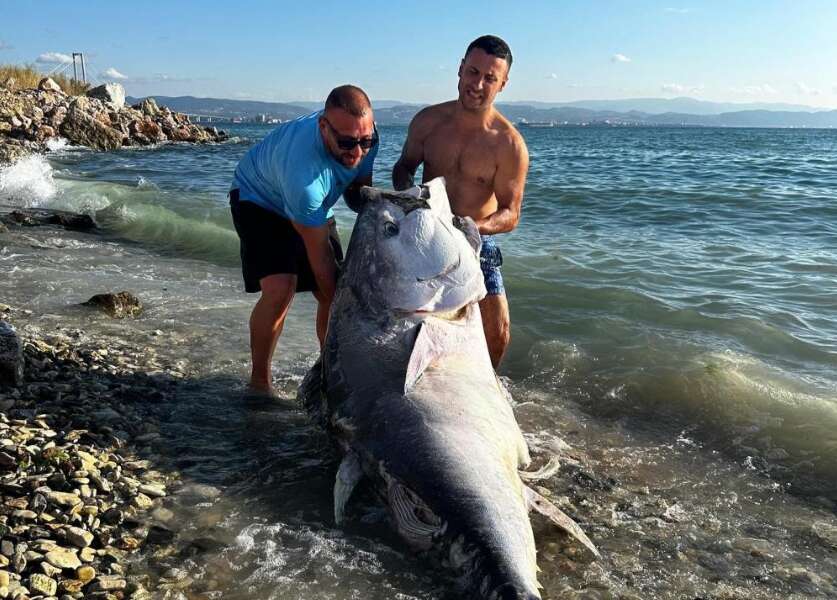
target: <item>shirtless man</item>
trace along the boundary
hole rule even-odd
[[[498,37],[487,35],[476,39],[468,47],[459,67],[458,99],[425,108],[418,113],[411,122],[401,156],[392,171],[393,186],[399,190],[414,186],[413,178],[419,165],[424,164],[423,181],[444,175],[453,213],[474,219],[483,238],[480,259],[488,294],[480,303],[484,330],[492,362],[497,369],[510,342],[510,321],[508,305],[499,268],[502,263],[502,256],[493,235],[513,230],[518,225],[529,161],[527,149],[522,137],[509,121],[493,107],[495,96],[505,87],[512,62],[512,54],[507,44]]]

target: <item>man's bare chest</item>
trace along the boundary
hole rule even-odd
[[[450,132],[442,130],[436,132],[425,141],[424,156],[425,168],[435,176],[442,175],[451,180],[466,180],[471,183],[488,186],[492,186],[497,167],[494,148],[489,139],[479,136],[462,137],[454,135]]]

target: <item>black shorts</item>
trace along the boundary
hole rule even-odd
[[[297,276],[297,292],[314,291],[318,289],[302,238],[289,220],[252,202],[239,200],[238,190],[231,190],[230,195],[230,206],[234,225],[240,239],[240,252],[246,292],[253,293],[261,291],[260,280],[264,277],[276,274],[293,274]],[[343,252],[334,219],[329,222],[329,237],[337,262],[343,262]]]

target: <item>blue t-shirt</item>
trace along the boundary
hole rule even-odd
[[[331,155],[326,147],[319,130],[318,120],[321,111],[281,124],[247,152],[237,166],[231,189],[239,189],[240,200],[249,201],[305,226],[317,226],[325,224],[333,215],[332,208],[349,184],[360,177],[371,176],[378,145],[371,148],[356,169],[347,168]]]

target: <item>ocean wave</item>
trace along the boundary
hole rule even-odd
[[[0,201],[8,205],[24,208],[41,206],[57,195],[58,190],[53,177],[53,168],[46,159],[40,156],[34,155],[22,159],[0,170]]]
[[[635,344],[628,344],[618,326],[612,324],[613,343],[609,348],[551,340],[536,342],[527,355],[532,370],[524,385],[537,389],[547,389],[564,398],[571,398],[591,413],[602,417],[623,418],[628,416],[663,435],[681,435],[686,426],[690,438],[711,449],[718,450],[803,493],[837,495],[837,463],[832,459],[837,439],[837,392],[820,381],[806,378],[741,350],[701,348],[700,336],[683,341],[663,332],[648,332],[642,337],[635,331]]]

